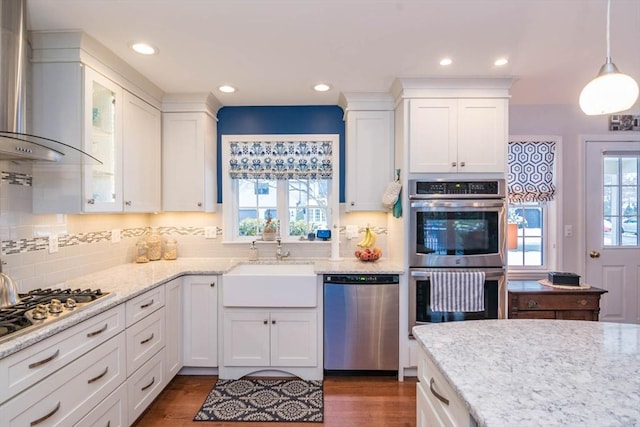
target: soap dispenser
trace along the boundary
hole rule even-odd
[[[258,260],[258,250],[255,244],[257,242],[253,241],[249,250],[249,259],[250,261],[254,261]]]

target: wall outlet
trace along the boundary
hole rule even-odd
[[[358,237],[358,226],[356,225],[347,225],[345,226],[346,238],[349,240]]]
[[[53,253],[58,252],[59,247],[58,244],[58,236],[55,234],[51,234],[48,239],[48,249],[49,253]]]
[[[119,229],[113,229],[111,232],[111,241],[112,243],[116,243],[120,242],[121,238],[121,230]]]
[[[564,236],[569,238],[572,237],[573,237],[573,226],[571,225],[565,225],[564,228]]]
[[[216,239],[217,237],[217,227],[215,226],[206,226],[205,229],[205,238],[208,239]]]

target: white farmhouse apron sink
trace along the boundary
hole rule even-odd
[[[223,275],[223,282],[222,299],[224,307],[315,307],[317,303],[317,277],[315,273],[313,264],[292,264],[279,263],[275,264],[240,264]]]

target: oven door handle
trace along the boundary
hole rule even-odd
[[[498,270],[493,271],[491,270],[485,271],[485,278],[496,278],[504,276],[504,270],[500,269]],[[427,271],[411,271],[410,273],[411,277],[428,278],[432,277],[431,276],[431,272]],[[455,272],[455,270],[451,270],[449,271]],[[480,271],[478,270],[473,270],[476,271]]]
[[[484,209],[495,210],[499,210],[505,207],[505,202],[504,198],[499,200],[461,200],[451,201],[445,200],[434,200],[428,201],[424,200],[416,201],[412,201],[410,206],[414,209],[443,209],[472,210]]]

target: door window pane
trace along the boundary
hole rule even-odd
[[[637,230],[638,212],[638,196],[639,192],[638,179],[638,171],[640,167],[640,153],[635,154],[605,153],[603,160],[604,178],[603,185],[603,220],[602,240],[604,246],[638,246],[638,234]]]

